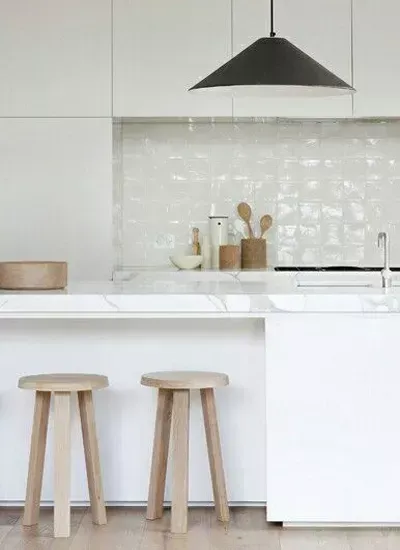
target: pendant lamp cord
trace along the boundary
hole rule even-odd
[[[276,34],[274,31],[274,0],[270,0],[270,36],[271,38],[276,36]]]

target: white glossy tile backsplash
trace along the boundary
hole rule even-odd
[[[348,264],[381,265],[381,254],[376,245],[377,232],[388,229],[392,237],[392,263],[400,266],[400,121],[369,122],[359,121],[329,121],[191,122],[143,122],[123,121],[115,125],[114,145],[115,183],[114,205],[115,241],[118,267],[168,265],[168,255],[187,249],[192,226],[196,226],[206,233],[211,204],[215,205],[215,213],[236,217],[236,205],[241,201],[250,202],[254,212],[254,224],[264,212],[271,214],[275,222],[268,235],[269,264],[291,265]],[[232,239],[237,238],[232,228]]]

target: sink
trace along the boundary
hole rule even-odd
[[[381,280],[380,274],[379,272],[357,271],[349,272],[320,271],[316,272],[299,273],[295,275],[296,286],[300,288],[302,287],[311,288],[370,288],[378,286]]]
[[[11,290],[39,290],[62,289],[67,286],[67,262],[27,261],[19,261],[17,262],[0,262],[0,289]]]
[[[329,282],[330,281],[317,283],[312,281],[306,282],[305,281],[297,284],[298,288],[357,288],[367,288],[375,286],[371,283],[361,283],[344,281],[340,282],[335,281]]]

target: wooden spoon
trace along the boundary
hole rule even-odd
[[[260,220],[261,238],[263,237],[266,232],[270,229],[273,223],[273,220],[271,215],[263,215]]]
[[[249,238],[254,238],[254,234],[252,229],[250,223],[252,212],[251,208],[248,204],[243,202],[238,205],[237,210],[240,217],[246,224],[248,228],[249,234]]]

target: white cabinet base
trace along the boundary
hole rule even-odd
[[[398,345],[400,330],[400,315],[336,314],[282,314],[268,317],[266,337],[267,437],[267,486],[268,520],[301,523],[358,523],[391,524],[400,523],[400,508],[398,504],[400,489],[400,363],[398,357]]]

